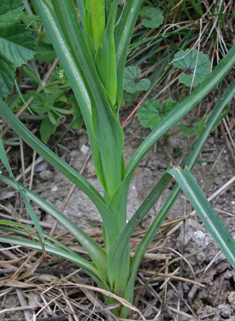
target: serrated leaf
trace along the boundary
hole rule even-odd
[[[135,93],[137,91],[145,91],[149,88],[151,83],[150,80],[146,79],[139,79],[140,73],[141,75],[141,71],[138,67],[132,66],[128,67],[127,67],[124,72],[124,88],[127,92],[131,93]]]
[[[181,69],[185,70],[185,73],[181,74],[179,77],[179,81],[187,86],[191,86],[194,87],[201,83],[209,74],[210,72],[210,68],[211,64],[208,55],[207,55],[200,51],[199,54],[197,50],[191,50],[191,51],[188,49],[184,51],[180,50],[174,57],[173,65],[178,68]],[[193,86],[192,84],[193,76],[194,77]],[[196,67],[196,72],[195,70]],[[195,72],[195,77],[194,75]]]
[[[25,28],[22,24],[17,22],[12,25],[6,27],[0,27],[0,54],[6,57],[9,61],[17,66],[21,66],[27,62],[27,60],[33,59],[35,51],[35,41],[31,34],[29,30]]]
[[[40,128],[40,133],[41,139],[43,143],[47,144],[48,140],[52,134],[54,134],[58,125],[54,125],[50,120],[49,118],[45,118],[41,123]]]
[[[200,121],[196,122],[189,126],[185,124],[181,123],[179,126],[179,130],[186,136],[191,136],[189,135],[197,134],[198,131],[201,124],[203,120],[203,119]]]
[[[13,23],[18,19],[22,12],[24,8],[24,6],[21,0],[1,0],[0,3],[0,27],[5,27],[8,25]]]
[[[14,76],[16,67],[21,66],[27,62],[27,60],[32,59],[34,55],[35,49],[35,40],[31,35],[29,30],[27,29],[21,24],[17,22],[11,25],[2,24],[0,23],[0,97],[4,98],[12,91],[14,80]],[[16,11],[14,16],[10,16],[17,18]],[[4,8],[0,5],[0,11]]]
[[[4,55],[3,57],[0,53],[0,97],[6,97],[12,90],[14,82],[15,68],[14,64],[10,63],[6,58]]]
[[[143,126],[147,128],[149,127],[153,130],[177,105],[177,102],[170,99],[164,101],[162,107],[160,107],[159,101],[156,99],[151,99],[142,103],[138,110],[138,118],[140,122]]]
[[[141,15],[147,18],[148,19],[142,19],[142,21],[143,25],[147,28],[156,28],[160,26],[163,23],[164,17],[162,14],[162,13],[158,8],[154,8],[150,6],[144,6],[140,12],[140,16]]]

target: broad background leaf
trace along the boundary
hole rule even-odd
[[[145,6],[141,9],[140,14],[140,15],[146,17],[142,19],[142,21],[143,25],[147,28],[156,28],[160,26],[163,23],[164,17],[162,14],[162,13],[158,8],[154,8],[150,6]]]
[[[149,88],[151,83],[150,80],[149,80],[145,78],[143,79],[139,79],[140,73],[141,75],[141,71],[138,67],[132,66],[128,66],[130,67],[125,68],[124,75],[124,90],[125,90],[130,93],[134,93],[138,91],[145,91]]]
[[[138,118],[141,124],[145,127],[149,127],[153,130],[157,125],[159,125],[162,120],[176,107],[178,103],[174,100],[168,99],[164,101],[161,107],[160,106],[159,101],[156,99],[149,99],[151,100],[144,101],[138,110]]]
[[[22,12],[24,8],[24,5],[21,0],[1,0],[0,5],[0,27],[5,27],[8,25],[13,23],[18,19]]]
[[[0,89],[0,97],[3,98],[7,96],[11,91],[13,87],[14,81],[15,68],[21,66],[34,57],[35,49],[35,40],[31,35],[30,30],[26,28],[21,24],[17,22],[17,20],[21,14],[24,7],[21,0],[9,0],[5,1],[1,1],[0,6]]]
[[[191,86],[194,87],[201,83],[208,76],[210,72],[210,68],[211,64],[208,55],[207,55],[200,51],[187,49],[186,51],[180,50],[174,57],[173,65],[178,68],[187,71],[179,76],[179,81],[187,86]],[[192,83],[193,77],[194,77],[193,85]],[[196,67],[196,72],[195,70]],[[195,77],[194,75],[195,72]]]

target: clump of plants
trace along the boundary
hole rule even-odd
[[[1,229],[14,232],[19,236],[0,236],[0,241],[43,251],[60,257],[72,262],[81,268],[103,289],[133,304],[135,280],[140,263],[153,238],[182,189],[204,224],[231,264],[235,268],[235,242],[193,178],[191,171],[207,137],[221,116],[223,110],[235,93],[235,81],[233,81],[210,115],[200,128],[183,168],[171,166],[171,164],[129,221],[126,220],[127,197],[131,179],[140,162],[149,150],[161,137],[196,105],[222,80],[235,64],[235,46],[233,46],[217,67],[207,77],[182,103],[166,102],[167,114],[157,124],[151,125],[152,132],[137,149],[128,164],[125,164],[123,149],[124,141],[123,131],[119,121],[119,110],[122,103],[126,59],[135,23],[141,9],[142,0],[126,0],[121,9],[121,14],[117,22],[116,16],[119,5],[119,0],[79,0],[75,2],[71,0],[33,0],[32,2],[59,58],[78,103],[89,135],[92,157],[97,176],[103,188],[102,195],[83,177],[55,154],[33,135],[15,116],[1,98],[0,101],[0,115],[23,140],[47,161],[84,192],[96,206],[102,218],[104,247],[97,243],[81,229],[56,209],[26,187],[16,182],[6,157],[2,143],[0,140],[0,158],[11,176],[1,173],[0,180],[20,192],[38,232],[28,226],[11,221],[0,221]],[[33,201],[64,226],[66,230],[72,234],[88,253],[90,260],[85,259],[54,238],[42,232],[32,208],[26,198]],[[173,177],[177,182],[168,199],[163,206],[135,252],[134,257],[130,258],[130,247],[129,242],[133,232],[159,198]],[[136,70],[128,69],[129,74],[133,74],[135,78],[130,81],[129,87],[125,79],[125,88],[131,92],[133,82],[139,86],[146,85],[146,81],[138,81],[139,74]],[[131,312],[127,304],[113,310],[114,315],[124,318],[130,316]],[[14,15],[16,0],[4,9]],[[111,294],[106,301],[112,303],[116,301]],[[142,8],[142,14],[152,14]],[[32,57],[28,54],[23,62]],[[159,108],[157,109],[160,118]]]

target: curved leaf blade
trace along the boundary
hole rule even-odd
[[[125,211],[127,199],[127,194],[129,189],[129,185],[134,172],[137,167],[139,163],[148,151],[157,141],[161,137],[184,116],[198,103],[220,82],[235,64],[235,46],[234,44],[228,53],[215,68],[205,81],[200,85],[182,102],[152,131],[149,135],[137,149],[133,155],[126,168],[126,174],[124,179],[114,194],[110,201],[109,207],[112,212],[117,212],[122,213]]]
[[[119,228],[116,219],[113,214],[108,208],[105,204],[104,199],[92,185],[82,176],[75,170],[62,160],[30,132],[9,109],[5,103],[0,99],[0,114],[3,118],[20,137],[31,147],[48,162],[63,174],[67,177],[87,195],[97,208],[102,217],[104,223],[107,230],[106,235],[111,244],[119,233]]]
[[[36,194],[31,191],[22,185],[18,183],[18,184],[25,194],[25,195],[39,206],[55,219],[68,231],[79,241],[93,261],[98,270],[102,275],[105,279],[107,276],[107,272],[106,268],[107,260],[105,251],[87,234],[73,223],[64,215],[57,210]],[[0,174],[0,181],[15,189],[17,189],[15,182],[7,176],[3,174]]]
[[[122,101],[123,91],[123,84],[124,70],[126,61],[126,57],[128,52],[129,46],[133,32],[134,26],[138,17],[140,8],[143,0],[126,0],[125,4],[121,18],[117,26],[116,31],[115,42],[116,52],[117,74],[117,105],[119,109]]]
[[[182,102],[159,124],[137,149],[127,166],[126,171],[127,173],[126,178],[130,173],[132,174],[138,165],[138,164],[147,152],[162,135],[173,126],[188,112],[208,94],[225,76],[231,69],[235,63],[235,46],[234,44],[228,53],[215,68],[205,81],[200,85]]]
[[[96,281],[98,285],[105,289],[109,289],[106,283],[104,282],[93,264],[86,260],[80,257],[76,256],[73,255],[65,251],[58,247],[59,248],[52,247],[45,245],[45,252],[62,258],[75,264],[81,268]],[[6,236],[0,236],[0,242],[11,244],[19,245],[27,248],[34,249],[41,251],[42,251],[41,244],[27,240],[24,240]]]
[[[131,276],[128,285],[126,289],[125,297],[127,298],[132,296],[133,289],[139,265],[140,265],[143,256],[156,233],[168,213],[173,205],[179,194],[181,190],[180,186],[177,184],[174,188],[169,197],[167,201],[163,206],[148,231],[145,235],[138,248],[131,262]],[[194,146],[192,146],[192,150],[187,160],[186,159],[186,164],[191,171],[197,158],[205,143],[207,138],[221,114],[226,105],[231,101],[235,93],[235,79],[224,94],[224,98],[217,103],[210,116],[206,124],[200,134]]]
[[[21,187],[17,182],[14,177],[13,173],[9,164],[7,157],[5,153],[4,147],[0,136],[0,158],[2,161],[4,165],[12,177],[15,184],[15,188],[19,191],[24,202],[28,212],[42,240],[42,242],[45,242],[41,228],[39,222],[35,213],[33,209],[25,196]]]
[[[220,218],[207,199],[194,179],[188,168],[182,169],[178,167],[172,167],[166,171],[173,176],[191,203],[200,218],[213,238],[220,248],[230,263],[235,270],[235,242],[232,236],[229,232]]]

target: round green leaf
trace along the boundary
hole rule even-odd
[[[177,102],[170,99],[164,101],[162,107],[160,107],[159,101],[156,99],[150,99],[150,100],[143,102],[141,106],[139,107],[138,112],[138,118],[140,122],[143,126],[147,128],[149,127],[153,130],[177,105]]]
[[[138,67],[132,66],[128,67],[127,67],[124,72],[124,88],[127,92],[132,93],[134,93],[138,91],[145,91],[149,88],[151,83],[150,80],[146,79],[139,79],[140,73],[141,75],[141,71]]]
[[[141,15],[145,17],[142,21],[143,25],[147,28],[156,28],[160,26],[163,23],[164,17],[162,14],[162,13],[158,8],[154,8],[150,6],[144,6],[140,12]]]
[[[181,74],[179,77],[179,81],[187,86],[191,86],[191,85],[194,87],[201,83],[209,74],[210,72],[210,68],[211,64],[208,55],[207,55],[200,51],[199,54],[197,50],[191,50],[191,51],[188,49],[184,51],[180,50],[174,57],[173,65],[178,68],[181,69],[185,70],[185,73]],[[194,79],[193,86],[192,84],[193,77],[194,75]],[[196,72],[195,70],[196,67]]]

